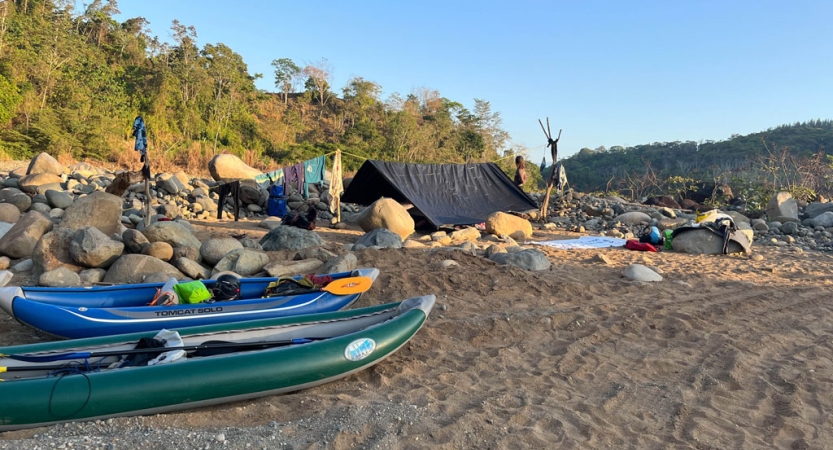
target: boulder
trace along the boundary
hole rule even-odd
[[[796,201],[789,192],[782,191],[771,197],[767,205],[766,210],[767,217],[771,220],[775,220],[780,217],[792,219],[796,221],[798,220],[798,206]]]
[[[265,253],[242,248],[230,252],[221,259],[214,268],[212,274],[224,271],[231,271],[245,277],[251,276],[260,272],[269,261],[269,257]]]
[[[211,271],[193,260],[185,257],[180,257],[173,262],[174,266],[187,276],[195,280],[200,279],[208,279],[211,275]]]
[[[121,255],[124,249],[125,245],[121,242],[112,239],[94,227],[85,227],[76,231],[69,246],[70,253],[73,260],[87,267],[96,268],[106,268],[112,265]]]
[[[640,225],[648,225],[651,221],[651,217],[647,214],[643,212],[637,211],[632,211],[621,214],[617,216],[612,220],[617,221],[629,226]]]
[[[34,194],[43,193],[40,191],[44,191],[44,186],[56,187],[60,189],[61,178],[59,176],[47,173],[40,173],[35,174],[27,175],[19,180],[20,189],[25,193]]]
[[[33,266],[35,274],[39,274],[53,270],[59,267],[66,267],[75,272],[82,270],[84,268],[75,261],[71,256],[70,247],[75,231],[63,228],[57,228],[52,231],[43,235],[34,248],[32,256]]]
[[[527,270],[536,271],[547,270],[552,266],[547,257],[540,250],[534,249],[528,249],[509,253],[498,252],[491,254],[490,259],[500,264],[510,265]]]
[[[358,265],[357,257],[352,253],[347,253],[331,259],[326,262],[323,268],[321,268],[320,273],[332,274],[335,273],[350,272],[356,269]]]
[[[288,261],[274,262],[266,265],[263,269],[269,276],[273,277],[292,276],[301,274],[318,273],[318,270],[325,264],[318,259],[314,258],[304,259],[305,260]]]
[[[814,218],[819,215],[825,212],[833,212],[833,202],[824,203],[816,202],[812,202],[806,206],[804,211],[805,215],[809,218]]]
[[[178,194],[184,187],[181,181],[174,174],[168,173],[157,175],[156,180],[156,187],[163,189],[170,194]]]
[[[103,281],[107,283],[121,284],[142,283],[150,274],[162,273],[168,276],[180,280],[184,278],[182,273],[170,264],[150,256],[137,254],[125,254],[115,261],[109,269],[106,274]]]
[[[0,203],[0,222],[15,223],[20,218],[21,212],[15,205],[8,203]]]
[[[811,219],[810,219],[814,227],[820,226],[826,228],[833,227],[833,211],[827,211],[818,215]]]
[[[378,228],[367,233],[360,237],[355,243],[352,248],[354,250],[370,247],[389,248],[402,248],[403,242],[402,238],[397,234],[386,228]]]
[[[663,277],[648,267],[640,264],[629,264],[624,270],[624,276],[635,281],[653,282],[663,281]]]
[[[39,284],[43,286],[52,287],[62,287],[77,286],[81,284],[81,280],[78,274],[66,267],[62,266],[50,271],[45,272],[39,276]]]
[[[63,191],[55,190],[50,189],[45,192],[46,197],[49,205],[53,208],[57,208],[64,209],[68,208],[73,203],[73,199],[71,195]]]
[[[251,179],[261,174],[259,170],[253,168],[244,163],[241,159],[234,155],[228,154],[218,154],[208,162],[208,166],[210,174],[215,181],[224,181],[240,179]]]
[[[390,198],[381,198],[366,208],[356,217],[356,221],[363,231],[368,232],[376,229],[383,228],[387,229],[397,234],[403,240],[415,232],[415,224],[413,219],[402,205]]]
[[[170,261],[173,256],[173,247],[169,244],[165,242],[152,242],[144,246],[142,250],[142,254],[152,256],[163,261]]]
[[[528,220],[514,215],[501,212],[494,212],[486,219],[485,228],[488,233],[500,236],[511,236],[517,240],[524,240],[532,237],[532,225]]]
[[[82,285],[93,285],[101,282],[106,274],[106,270],[98,268],[93,268],[84,270],[78,273]]]
[[[259,242],[265,251],[294,250],[300,250],[309,247],[321,246],[325,243],[315,231],[307,230],[291,226],[280,226],[269,231]]]
[[[149,243],[148,239],[140,231],[133,229],[126,229],[122,234],[122,240],[127,250],[131,253],[141,253],[145,245]]]
[[[77,231],[85,227],[95,227],[108,236],[121,232],[121,222],[122,202],[120,197],[100,191],[79,198],[65,210],[59,226]]]
[[[26,172],[27,175],[38,174],[49,174],[59,176],[65,173],[66,168],[53,157],[47,153],[43,152],[36,156],[31,160]]]
[[[165,242],[169,244],[173,247],[187,246],[199,250],[202,245],[186,226],[176,222],[170,221],[156,222],[144,229],[143,233],[149,242]]]
[[[31,197],[24,192],[18,191],[18,192],[10,196],[6,201],[14,206],[18,209],[20,213],[24,213],[28,211],[33,202]]]
[[[211,266],[216,265],[225,256],[230,252],[234,250],[242,249],[243,245],[236,239],[229,237],[210,237],[203,241],[199,249],[200,255],[204,263]]]
[[[53,226],[52,220],[47,216],[35,211],[31,211],[23,215],[5,235],[0,240],[0,254],[15,259],[27,258],[31,256],[37,243],[43,235],[52,230]]]

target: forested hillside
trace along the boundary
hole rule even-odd
[[[833,120],[812,120],[807,122],[780,126],[744,136],[735,135],[725,141],[679,142],[655,143],[624,148],[617,146],[606,149],[602,147],[593,150],[585,148],[563,161],[571,186],[582,191],[620,191],[635,197],[661,192],[672,193],[695,181],[715,181],[738,185],[756,185],[769,190],[804,188],[815,192],[829,190],[828,182],[830,171],[827,145],[833,142]]]
[[[382,85],[358,76],[339,89],[330,85],[332,69],[326,59],[301,65],[276,53],[271,74],[250,74],[243,58],[223,43],[208,43],[199,48],[197,30],[175,20],[170,28],[171,44],[152,35],[147,21],[141,17],[119,22],[112,18],[119,12],[116,0],[95,0],[80,10],[74,0],[7,0],[0,3],[0,158],[27,158],[44,151],[61,158],[132,162],[130,130],[134,117],[141,113],[147,122],[151,155],[158,163],[170,162],[192,166],[203,163],[218,152],[232,152],[254,166],[295,162],[338,148],[357,156],[405,162],[447,162],[490,161],[504,155],[509,142],[498,112],[492,111],[489,101],[475,98],[471,109],[426,87],[405,95],[395,94],[381,100]],[[254,81],[261,76],[275,79],[275,93],[257,90]],[[357,168],[360,158],[345,158],[345,169]]]

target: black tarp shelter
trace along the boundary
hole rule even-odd
[[[415,216],[421,215],[436,228],[445,226],[477,224],[485,221],[488,216],[495,212],[522,212],[538,209],[538,205],[509,179],[507,175],[494,163],[462,164],[413,164],[368,160],[360,168],[341,197],[342,202],[369,205],[383,197],[391,198],[400,203],[413,205],[418,211],[409,211]]]

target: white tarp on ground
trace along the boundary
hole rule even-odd
[[[583,236],[577,239],[542,241],[533,242],[534,244],[547,246],[562,250],[579,249],[592,249],[597,248],[620,247],[624,246],[627,240],[601,236]]]

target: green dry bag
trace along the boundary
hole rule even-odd
[[[174,290],[178,296],[181,303],[185,303],[189,304],[200,303],[210,298],[211,294],[203,282],[198,280],[174,285]]]

